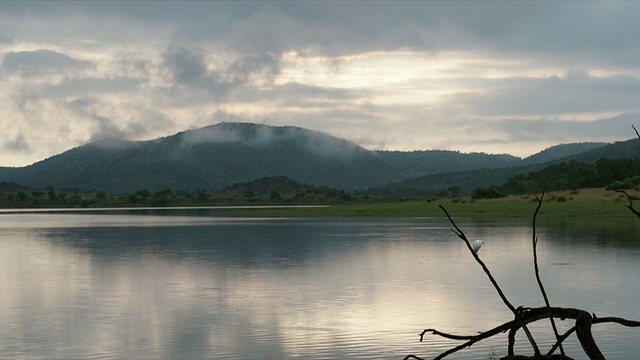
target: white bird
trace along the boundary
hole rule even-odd
[[[484,243],[483,240],[475,240],[472,245],[472,247],[473,251],[477,253],[481,247]]]

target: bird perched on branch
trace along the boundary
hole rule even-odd
[[[472,245],[472,247],[473,251],[477,253],[481,247],[484,243],[483,240],[475,240]]]

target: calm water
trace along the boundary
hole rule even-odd
[[[418,334],[426,327],[453,333],[472,334],[506,322],[512,317],[462,242],[452,233],[446,219],[361,220],[357,219],[254,219],[221,217],[205,210],[18,214],[0,213],[0,359],[399,359],[411,353],[430,358],[458,343],[430,336],[420,343]],[[552,305],[581,308],[601,316],[619,316],[640,320],[640,220],[630,217],[603,223],[539,223],[539,252],[542,274]],[[533,273],[529,222],[477,222],[460,218],[457,223],[471,239],[480,238],[486,240],[480,254],[514,305],[542,306]],[[626,360],[639,351],[640,329],[611,325],[595,325],[595,337],[608,359]],[[488,359],[491,353],[505,355],[507,337],[498,337],[457,353],[452,359]],[[542,347],[551,341],[543,321],[533,329]],[[575,340],[566,344],[569,354],[580,360],[585,358]],[[519,339],[521,352],[529,353],[527,342]],[[559,324],[563,330],[571,326],[568,322]]]

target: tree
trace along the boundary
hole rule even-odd
[[[39,200],[40,199],[45,195],[45,193],[41,191],[33,191],[32,194],[33,197]]]
[[[204,192],[199,192],[197,195],[197,200],[200,202],[205,202],[209,200],[210,199],[210,195],[208,193]]]
[[[494,185],[488,188],[479,187],[473,190],[472,197],[474,199],[480,199],[497,198],[504,197],[505,195],[499,187]]]
[[[150,197],[151,196],[151,192],[150,191],[146,189],[143,189],[138,191],[134,194],[136,195],[142,198],[142,199],[146,199]]]
[[[448,190],[451,194],[452,197],[457,197],[461,189],[461,187],[456,185],[456,186],[449,187]]]

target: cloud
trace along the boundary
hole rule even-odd
[[[251,55],[241,54],[224,54],[218,57],[207,53],[200,49],[188,49],[184,47],[172,47],[162,54],[163,64],[166,69],[173,87],[181,87],[171,91],[193,91],[197,93],[201,90],[206,91],[210,96],[196,96],[203,101],[221,101],[233,96],[235,91],[244,86],[259,84],[271,84],[280,71],[280,59],[268,54]]]
[[[45,74],[57,71],[74,70],[80,69],[87,66],[89,62],[79,60],[67,55],[53,51],[44,49],[38,49],[40,50],[30,51],[9,52],[5,55],[0,68],[4,71],[10,73],[19,72],[24,75],[36,75]]]
[[[0,44],[9,44],[13,42],[13,39],[11,35],[6,30],[1,27],[0,28]]]
[[[111,138],[126,140],[135,140],[158,136],[165,133],[167,129],[176,129],[176,124],[163,114],[140,105],[130,104],[115,104],[108,101],[96,98],[83,97],[65,103],[65,109],[76,119],[76,123],[82,123],[87,129],[88,137],[85,141],[93,141]],[[81,136],[85,134],[74,136]]]
[[[21,132],[12,139],[6,140],[4,143],[3,148],[8,151],[13,152],[26,152],[30,150],[30,146],[27,143],[23,132]]]
[[[491,128],[502,133],[502,137],[505,141],[514,142],[533,142],[540,141],[569,143],[567,142],[601,141],[608,142],[629,139],[634,137],[632,125],[640,124],[640,113],[626,113],[614,117],[598,119],[593,121],[573,121],[557,119],[506,120],[500,120],[492,124]],[[480,132],[479,126],[489,125],[490,122],[479,122],[469,128],[471,132]]]
[[[206,66],[205,59],[203,54],[188,50],[184,47],[180,47],[175,49],[170,49],[163,54],[164,64],[167,68],[173,81],[179,84],[194,85],[201,85],[209,75],[209,71]]]
[[[334,108],[341,103],[347,103],[371,95],[370,91],[357,89],[346,89],[335,87],[330,87],[311,85],[294,82],[289,82],[279,85],[274,85],[267,87],[249,87],[237,94],[236,100],[244,102],[256,102],[273,101],[279,104],[287,107],[304,108]]]
[[[621,112],[640,111],[640,104],[637,100],[640,95],[640,79],[634,76],[617,76],[599,77],[593,76],[585,71],[571,71],[562,77],[554,76],[539,78],[515,78],[486,81],[486,88],[479,91],[454,95],[447,102],[466,109],[470,113],[490,117],[527,115],[526,116],[571,114],[578,113],[601,113],[614,111]]]
[[[38,92],[41,96],[45,96],[49,98],[86,96],[86,94],[90,94],[94,96],[111,93],[131,93],[137,91],[144,82],[144,80],[128,77],[104,78],[88,78],[66,79],[56,84],[47,84],[38,88]]]

